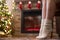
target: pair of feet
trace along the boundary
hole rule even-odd
[[[40,33],[39,31],[39,36],[35,37],[38,38],[42,39],[45,38],[49,35],[49,33],[53,32],[52,31],[52,20],[44,19],[42,19],[41,24]]]

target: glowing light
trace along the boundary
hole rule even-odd
[[[28,4],[28,8],[31,9],[32,7],[31,1],[29,1]]]
[[[22,2],[19,3],[19,8],[22,9],[23,5],[22,7]]]

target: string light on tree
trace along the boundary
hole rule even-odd
[[[9,28],[9,26],[6,26],[6,28]]]
[[[1,18],[1,21],[4,21],[4,18]]]
[[[1,28],[1,24],[0,26]]]
[[[13,8],[12,9],[16,8],[15,7],[15,3],[14,0],[12,0],[13,4],[12,3]]]

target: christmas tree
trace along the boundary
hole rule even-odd
[[[11,27],[11,23],[12,15],[10,11],[8,11],[8,7],[6,3],[6,0],[0,0],[0,35],[5,35],[10,34],[12,30]]]

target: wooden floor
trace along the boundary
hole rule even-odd
[[[60,40],[58,39],[39,39],[33,38],[23,37],[21,38],[0,38],[0,40]]]

